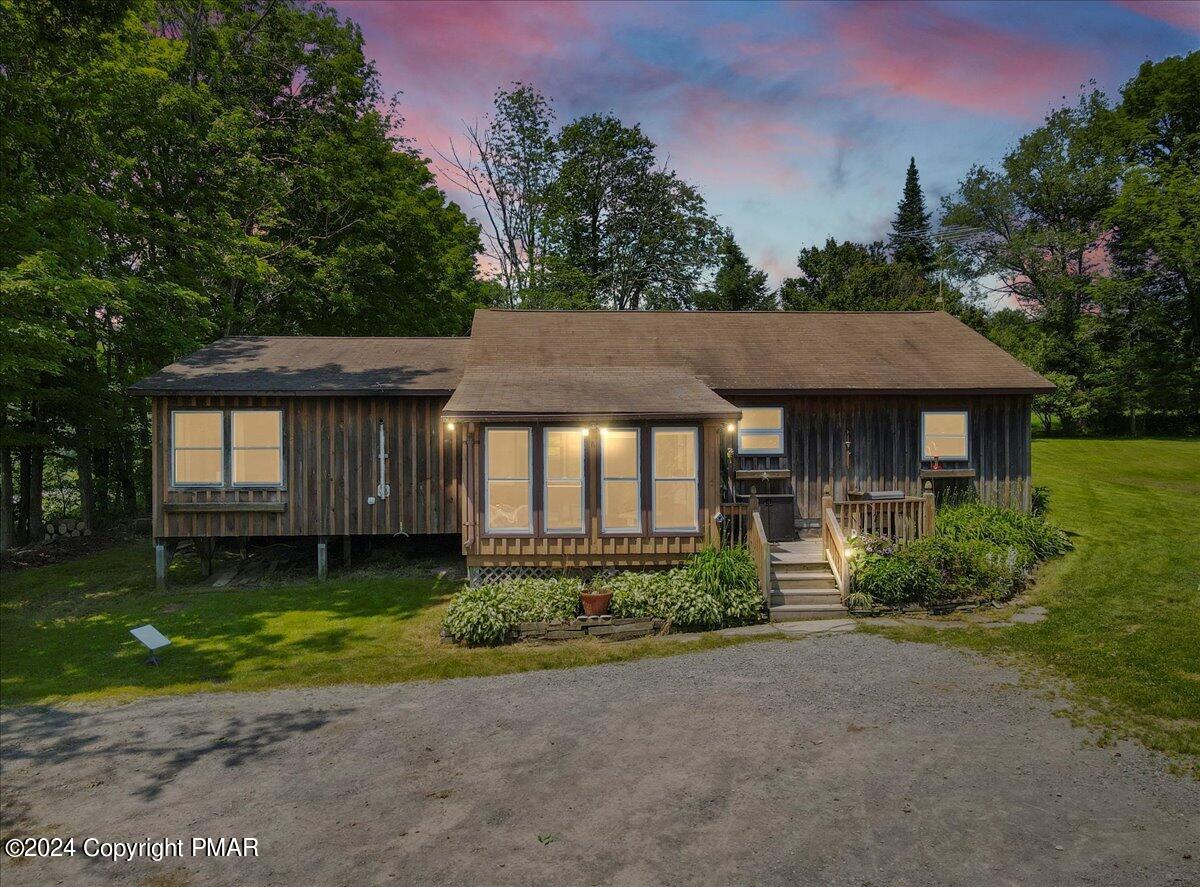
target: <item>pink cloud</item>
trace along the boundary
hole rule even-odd
[[[1176,28],[1194,33],[1200,33],[1200,3],[1195,0],[1114,0],[1115,4],[1140,15],[1166,23]]]
[[[833,32],[848,61],[848,83],[855,87],[882,90],[897,96],[910,97],[963,110],[1021,118],[1038,118],[1045,110],[1045,100],[1083,82],[1100,71],[1102,58],[944,12],[930,5],[865,2],[833,10]]]

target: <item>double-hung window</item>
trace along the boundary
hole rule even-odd
[[[638,429],[605,429],[601,435],[601,519],[603,531],[607,533],[641,533],[640,471],[639,444],[640,435]]]
[[[547,533],[562,534],[580,534],[584,532],[584,432],[578,428],[546,428],[544,434],[544,529]]]
[[[922,459],[926,461],[938,460],[964,461],[969,458],[968,431],[969,425],[967,411],[963,410],[948,411],[922,411]]]
[[[698,432],[696,428],[654,428],[653,433],[653,527],[656,532],[673,531],[695,532],[699,529],[698,506]]]
[[[531,431],[527,428],[506,428],[492,427],[485,430],[485,528],[487,532],[501,534],[532,533],[532,492]]]
[[[177,486],[192,487],[221,487],[224,482],[224,421],[223,412],[219,410],[179,410],[172,413],[172,483]]]
[[[269,409],[231,410],[231,457],[232,481],[235,486],[280,486],[282,482],[282,411]]]
[[[757,455],[779,455],[784,454],[783,407],[748,407],[742,409],[742,417],[738,424],[738,454]]]

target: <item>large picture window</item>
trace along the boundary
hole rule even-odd
[[[742,417],[738,424],[738,450],[739,454],[778,455],[784,453],[783,407],[750,407],[742,409]]]
[[[653,525],[655,531],[698,531],[698,434],[695,428],[654,428],[653,433]]]
[[[969,459],[968,438],[968,413],[964,411],[924,411],[922,415],[922,460],[930,461],[936,458],[940,460],[963,461]]]
[[[605,429],[601,435],[601,514],[603,531],[610,533],[641,533],[640,475],[639,456],[639,431],[635,429]]]
[[[224,481],[224,431],[223,414],[220,410],[204,411],[189,411],[172,412],[172,481],[175,486],[222,486]]]
[[[485,529],[491,533],[532,533],[531,512],[531,431],[526,428],[487,428],[485,434],[486,471],[485,486]]]
[[[282,413],[279,409],[231,410],[231,460],[233,485],[241,486],[278,486],[282,484]]]
[[[544,435],[545,463],[544,479],[544,528],[547,533],[579,534],[584,532],[584,432],[577,428],[546,428]]]

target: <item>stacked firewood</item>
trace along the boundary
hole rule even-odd
[[[58,541],[62,539],[92,535],[92,530],[81,520],[67,518],[56,521],[44,523],[44,540],[48,542]]]

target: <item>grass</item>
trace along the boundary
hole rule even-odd
[[[610,644],[592,639],[551,646],[518,645],[498,648],[468,649],[439,642],[439,629],[446,605],[457,585],[445,581],[361,572],[320,584],[311,582],[257,589],[214,589],[200,586],[197,563],[183,558],[173,564],[168,591],[155,590],[150,546],[144,543],[116,548],[75,561],[4,575],[0,603],[0,697],[4,704],[94,700],[121,701],[143,696],[218,690],[248,690],[347,683],[374,683],[476,676],[623,661],[726,646],[744,640],[708,635],[696,640],[648,639]],[[149,621],[172,639],[157,668],[145,665],[146,651],[127,632]]]
[[[1044,566],[1026,601],[1048,607],[1050,617],[1042,623],[998,630],[970,627],[954,632],[911,627],[883,630],[889,636],[962,646],[1037,667],[1044,673],[1070,681],[1065,692],[1076,704],[1072,714],[1101,729],[1101,740],[1132,737],[1157,750],[1188,757],[1186,765],[1200,777],[1200,440],[1166,439],[1119,440],[1041,439],[1033,442],[1034,481],[1051,489],[1050,518],[1073,534],[1075,551]]]

